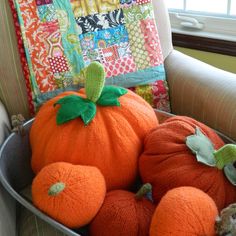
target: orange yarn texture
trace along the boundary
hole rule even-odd
[[[75,164],[96,166],[100,169],[105,178],[108,190],[122,188],[127,188],[134,183],[138,172],[138,158],[142,151],[144,138],[147,133],[158,125],[158,121],[152,107],[144,100],[141,97],[130,91],[119,98],[121,105],[120,107],[105,107],[97,106],[97,112],[95,117],[91,123],[86,127],[80,118],[78,118],[62,125],[56,125],[56,116],[59,106],[54,107],[53,104],[64,96],[72,94],[84,96],[84,90],[80,92],[66,92],[45,103],[37,114],[30,133],[30,141],[32,149],[32,167],[35,173],[39,172],[43,167],[51,163],[63,161]]]
[[[150,230],[150,236],[197,236],[201,235],[210,236],[215,236],[214,223],[215,225],[215,219],[218,214],[217,208],[213,200],[206,194],[202,191],[198,189],[191,187],[178,187],[180,188],[173,189],[167,192],[167,193],[161,200],[159,204],[156,209],[152,219]]]
[[[71,228],[77,228],[88,224],[94,217],[100,208],[104,200],[106,192],[106,187],[104,178],[99,170],[95,167],[74,165],[60,162],[61,163],[54,163],[43,168],[34,179],[32,185],[32,197],[34,205],[53,218],[63,224]],[[65,184],[65,188],[61,192],[54,196],[48,194],[48,192],[51,186],[59,182]]]
[[[115,190],[108,193],[105,198],[104,202],[101,208],[96,216],[90,225],[90,236],[120,236],[124,235],[131,236],[147,236],[148,234],[152,216],[155,210],[155,206],[148,200],[144,198],[137,200],[135,198],[135,194],[127,191],[119,190]]]
[[[235,202],[236,196],[236,189],[227,179],[224,175],[223,171],[205,165],[201,163],[197,162],[195,155],[189,150],[185,143],[186,137],[195,133],[196,126],[198,126],[201,130],[213,143],[216,150],[223,146],[224,142],[220,138],[214,131],[205,125],[193,119],[186,117],[177,116],[169,119],[151,132],[146,136],[144,151],[140,157],[139,167],[143,182],[149,182],[153,187],[153,199],[158,203],[163,195],[169,190],[176,187],[185,186],[190,186],[198,188],[209,194],[214,200],[219,210],[220,210],[229,205],[230,203]]]

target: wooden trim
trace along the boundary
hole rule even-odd
[[[235,56],[236,56],[236,42],[224,40],[215,39],[203,37],[188,35],[181,34],[177,33],[172,33],[172,37],[173,45],[176,46],[187,48],[195,49],[203,51],[212,52],[226,55]]]

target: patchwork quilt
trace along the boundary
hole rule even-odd
[[[170,110],[167,84],[165,78],[165,73],[162,53],[154,16],[151,0],[15,0],[14,5],[17,15],[23,41],[24,49],[24,54],[26,58],[29,75],[30,89],[29,96],[32,96],[33,104],[35,108],[49,98],[65,90],[78,89],[84,85],[84,72],[86,67],[93,61],[99,61],[104,65],[106,73],[106,84],[122,86],[131,89],[146,99],[152,106],[166,111]]]

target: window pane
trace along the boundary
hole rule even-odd
[[[231,9],[230,14],[232,15],[236,15],[236,0],[231,0]]]
[[[198,11],[205,12],[216,13],[220,13],[227,14],[227,4],[228,0],[187,0],[186,10]]]
[[[168,8],[177,9],[183,9],[184,7],[183,0],[166,0],[167,6]]]

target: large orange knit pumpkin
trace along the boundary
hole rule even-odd
[[[152,219],[150,230],[150,236],[206,236],[215,236],[215,229],[214,231],[215,220],[218,213],[217,208],[213,200],[206,194],[202,191],[198,189],[191,187],[180,187],[171,190],[167,192],[165,196],[164,195],[156,209]]]
[[[139,191],[136,195],[134,193],[122,190],[114,190],[109,192],[106,196],[103,204],[98,213],[90,225],[89,231],[91,236],[147,236],[149,232],[150,223],[155,209],[155,205],[151,202],[148,199],[144,198],[146,190],[150,189],[149,188],[150,184],[145,184]]]
[[[236,189],[226,177],[223,171],[215,167],[209,166],[197,161],[196,156],[186,144],[186,138],[192,136],[194,138],[197,126],[201,131],[213,144],[215,150],[220,149],[224,144],[220,137],[211,129],[205,125],[193,119],[186,117],[177,116],[167,120],[147,135],[144,146],[144,151],[140,157],[139,165],[141,177],[144,182],[150,182],[153,187],[153,197],[155,202],[159,202],[162,196],[169,190],[176,187],[185,186],[192,186],[200,189],[209,194],[214,200],[219,210],[225,207],[230,203],[235,202],[236,196]]]
[[[70,91],[61,94],[45,103],[41,108],[37,114],[30,133],[30,141],[32,149],[32,167],[35,173],[48,164],[60,161],[64,161],[76,164],[97,166],[104,175],[108,190],[122,188],[126,188],[133,184],[136,178],[138,170],[138,157],[142,151],[144,138],[147,133],[158,125],[158,121],[152,107],[141,97],[130,91],[119,88],[118,93],[113,86],[103,88],[104,94],[102,100],[111,104],[116,104],[116,106],[102,106],[97,103],[90,93],[96,93],[96,90],[99,85],[95,84],[94,89],[86,88],[77,92]],[[95,115],[89,106],[85,113],[94,116],[90,123],[85,125],[81,118],[71,119],[67,117],[68,122],[58,125],[56,121],[57,113],[61,114],[60,110],[62,107],[61,101],[64,102],[68,97],[77,100],[81,97],[86,98],[83,102],[96,108]],[[72,101],[72,106],[65,110],[62,116],[63,117],[67,111],[73,118],[75,112],[83,110],[84,106],[77,106],[76,102]],[[96,77],[103,73],[99,67],[99,73],[90,68],[87,71],[87,77],[91,78],[96,82]],[[119,94],[119,101],[114,100],[112,96]],[[111,94],[106,94],[106,90],[112,90]],[[89,120],[82,116],[83,120]],[[95,101],[93,104],[90,100]]]
[[[49,165],[43,168],[34,179],[32,185],[32,195],[33,203],[41,210],[56,220],[71,228],[78,228],[87,224],[94,218],[101,206],[104,200],[106,192],[106,186],[104,178],[100,171],[96,167],[73,165],[68,163],[58,162]]]

